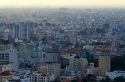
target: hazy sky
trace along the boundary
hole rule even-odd
[[[0,8],[5,8],[14,7],[25,8],[32,7],[30,8],[35,7],[125,7],[125,0],[0,0]]]

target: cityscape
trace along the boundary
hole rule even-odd
[[[125,9],[117,9],[111,8],[107,9],[103,8],[97,9],[85,8],[42,8],[44,9],[38,8],[27,8],[23,9],[19,8],[13,9],[0,9],[0,82],[125,82]]]

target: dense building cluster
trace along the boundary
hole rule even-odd
[[[125,23],[124,25],[125,19],[125,9],[120,9],[116,10],[112,9],[107,10],[103,9],[45,9],[26,9],[22,10],[14,9],[4,10],[0,11],[0,82],[96,82],[100,82],[108,77],[112,82],[116,77],[121,77],[125,78],[125,64],[120,62],[125,62],[124,57],[125,59]]]

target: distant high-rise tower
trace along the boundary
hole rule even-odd
[[[21,40],[29,40],[29,25],[24,23],[20,23],[16,25],[15,28],[15,38]]]
[[[15,29],[15,38],[18,39],[19,39],[19,28],[16,24]]]
[[[106,72],[109,72],[110,70],[110,56],[99,56],[99,62],[98,60],[99,64],[99,75],[104,76]]]

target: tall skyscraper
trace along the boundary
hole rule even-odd
[[[99,62],[98,60],[99,64],[98,63],[99,67],[99,75],[104,76],[106,72],[109,72],[110,70],[110,56],[99,56]]]
[[[14,30],[15,32],[15,38],[21,40],[29,40],[29,25],[26,23],[20,22],[22,23],[20,23],[16,25]]]

